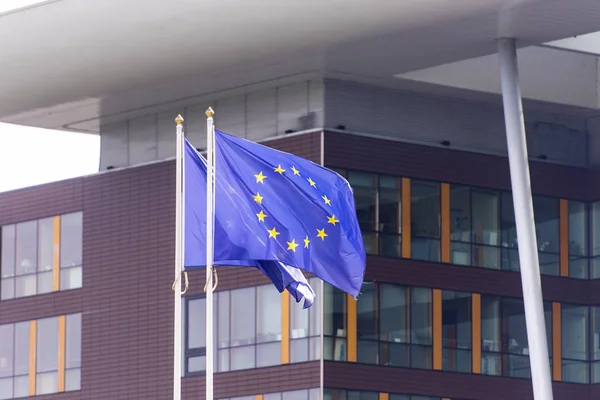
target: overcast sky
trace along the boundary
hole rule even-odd
[[[0,192],[56,181],[97,172],[98,172],[100,143],[99,135],[92,135],[41,129],[0,123]]]

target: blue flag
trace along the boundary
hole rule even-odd
[[[206,201],[207,167],[206,161],[193,147],[189,142],[185,139],[184,164],[185,211],[184,222],[184,266],[187,268],[206,267]],[[287,289],[297,302],[304,298],[304,308],[310,307],[314,301],[315,293],[300,270],[277,261],[240,259],[224,260],[222,256],[222,249],[234,245],[228,238],[227,231],[222,224],[229,226],[228,218],[215,210],[216,217],[214,227],[215,254],[219,254],[215,259],[214,266],[239,266],[254,267],[258,269],[269,278],[280,292]],[[215,193],[215,197],[222,198],[222,196]],[[224,208],[218,207],[219,211]]]
[[[230,260],[275,261],[313,273],[319,278],[356,298],[360,291],[363,282],[366,260],[363,241],[357,218],[353,192],[348,182],[338,174],[311,161],[215,130],[215,170],[216,216],[224,231],[220,233],[215,230],[215,260]]]

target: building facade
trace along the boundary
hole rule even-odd
[[[365,285],[357,301],[325,284],[312,309],[304,310],[285,293],[279,294],[257,270],[222,266],[215,298],[216,399],[309,400],[320,398],[322,354],[324,399],[433,400],[473,400],[530,399],[532,395],[525,324],[507,158],[345,132],[341,129],[290,134],[264,142],[268,145],[321,163],[342,173],[352,185],[368,258]],[[44,399],[164,399],[172,396],[174,215],[174,160],[168,160],[106,171],[94,175],[0,194],[1,257],[0,344],[0,400],[45,394]],[[531,177],[555,399],[596,399],[600,394],[600,191],[595,184],[600,174],[587,167],[531,161]],[[203,271],[192,271],[183,307],[183,399],[203,398],[205,356]],[[310,278],[315,290],[321,287],[315,278]]]

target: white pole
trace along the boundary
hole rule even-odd
[[[320,283],[319,316],[321,328],[320,331],[320,395],[320,399],[324,399],[324,330],[325,326],[324,321],[324,304],[325,300],[324,295],[324,282],[322,279]],[[324,131],[321,131],[320,142],[320,163],[323,167],[325,162],[324,147]]]
[[[184,141],[183,130],[183,118],[179,114],[175,120],[177,125],[176,130],[176,208],[175,235],[175,283],[173,284],[174,298],[174,353],[173,376],[173,400],[181,400],[181,388],[182,346],[182,309],[181,304],[182,300],[181,285],[180,281],[183,269],[183,178],[183,145]]]
[[[214,221],[213,203],[214,149],[214,126],[213,119],[214,111],[210,108],[206,111],[207,121],[207,205],[206,260],[206,365],[206,400],[213,400],[214,351],[213,334],[213,284],[212,280],[213,272],[212,268],[214,256],[214,246],[213,242],[214,236],[214,231],[213,227]]]
[[[524,304],[534,400],[553,400],[552,387],[544,313],[537,244],[530,180],[526,140],[518,72],[516,44],[515,39],[499,39],[498,44],[499,61],[510,171],[518,244],[518,249]]]

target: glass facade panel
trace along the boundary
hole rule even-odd
[[[297,303],[292,299],[290,302],[290,361],[293,363],[320,359],[320,334],[321,330],[320,325],[319,311],[321,298],[320,294],[321,281],[316,278],[310,278],[308,281],[317,294],[315,301],[312,307],[306,310],[302,308],[303,304]]]
[[[561,308],[562,365],[562,379],[567,382],[582,383],[589,383],[589,341],[588,337],[589,327],[589,307],[563,304]]]
[[[379,206],[378,208],[379,216],[378,220],[379,224],[379,252],[380,256],[397,258],[401,257],[401,224],[402,220],[401,209],[402,198],[401,193],[401,178],[386,176],[379,176]]]
[[[425,288],[411,288],[390,284],[372,284],[363,286],[363,292],[357,302],[357,362],[364,363],[430,369],[432,368],[432,310],[431,289]]]
[[[324,288],[324,294],[323,298],[324,304],[324,359],[328,360],[343,361],[347,361],[347,326],[346,322],[347,304],[347,295],[343,292],[325,283]]]
[[[512,196],[511,192],[486,189],[450,183],[450,196],[449,225],[450,233],[450,263],[455,264],[519,272],[518,246]],[[339,170],[340,174],[347,177],[354,189],[358,215],[367,253],[396,258],[402,257],[401,235],[402,219],[402,177],[382,175],[349,170]],[[591,204],[568,199],[568,234],[563,249],[568,248],[568,277],[580,279],[600,279],[600,201]],[[411,259],[439,262],[441,246],[441,187],[439,182],[431,182],[408,178],[411,184],[411,212],[408,218],[411,228]],[[533,200],[540,267],[542,275],[560,276],[560,199],[535,195]]]
[[[519,378],[530,378],[529,355],[529,347],[526,329],[523,300],[514,298],[501,298],[497,296],[481,295],[481,304],[482,364],[481,366],[482,374],[491,375],[501,375]],[[547,340],[549,347],[549,354],[552,358],[552,303],[544,303]]]
[[[57,217],[52,217],[18,223],[14,225],[8,225],[0,227],[1,232],[0,283],[0,300],[5,300],[39,294],[49,293],[55,290],[53,271],[55,267],[60,269],[58,285],[58,290],[65,290],[78,288],[82,287],[82,213],[78,212]],[[55,227],[55,218],[60,218],[61,225]]]
[[[411,258],[419,260],[438,262],[440,261],[440,227],[441,223],[440,204],[440,184],[437,182],[432,182],[413,180],[411,184]]]
[[[569,224],[568,231],[569,272],[569,277],[584,279],[588,279],[589,275],[588,268],[588,229],[587,206],[584,202],[568,201],[568,220]]]
[[[469,265],[471,256],[471,198],[471,191],[469,187],[457,185],[452,185],[450,189],[450,229],[451,251],[451,263],[459,265]]]
[[[378,246],[378,237],[377,237],[379,209],[378,204],[378,179],[377,175],[368,173],[352,171],[348,171],[347,178],[353,189],[355,199],[356,211],[358,220],[363,236],[365,250],[367,254],[377,254]]]
[[[1,252],[0,263],[0,276],[1,280],[0,293],[0,299],[5,300],[14,298],[15,294],[16,256],[16,229],[15,225],[8,225],[1,228],[1,241],[0,246]]]
[[[78,212],[61,216],[61,245],[60,260],[61,290],[71,289],[80,288],[82,284],[81,269],[82,271],[82,237],[83,233],[82,220],[82,213]]]
[[[472,371],[471,366],[471,350],[472,344],[471,339],[472,325],[471,314],[472,306],[470,293],[457,292],[444,290],[442,293],[442,314],[443,370],[469,373]]]
[[[500,221],[499,217],[500,201],[500,196],[499,192],[476,189],[471,190],[472,216],[472,227],[473,231],[472,240],[473,244],[471,261],[472,265],[488,268],[496,269],[500,269],[501,252],[500,249]]]
[[[59,317],[52,317],[37,320],[34,333],[31,329],[32,321],[26,321],[9,324],[0,325],[0,399],[8,399],[28,397],[31,384],[35,386],[35,395],[58,393],[59,358],[64,357],[65,361],[65,391],[79,390],[81,386],[80,370],[81,362],[81,314],[66,315],[67,326],[64,343],[59,342],[64,339],[59,336]],[[30,376],[30,346],[32,339],[35,346],[35,363],[34,374]],[[65,353],[59,356],[59,349],[64,349]]]

